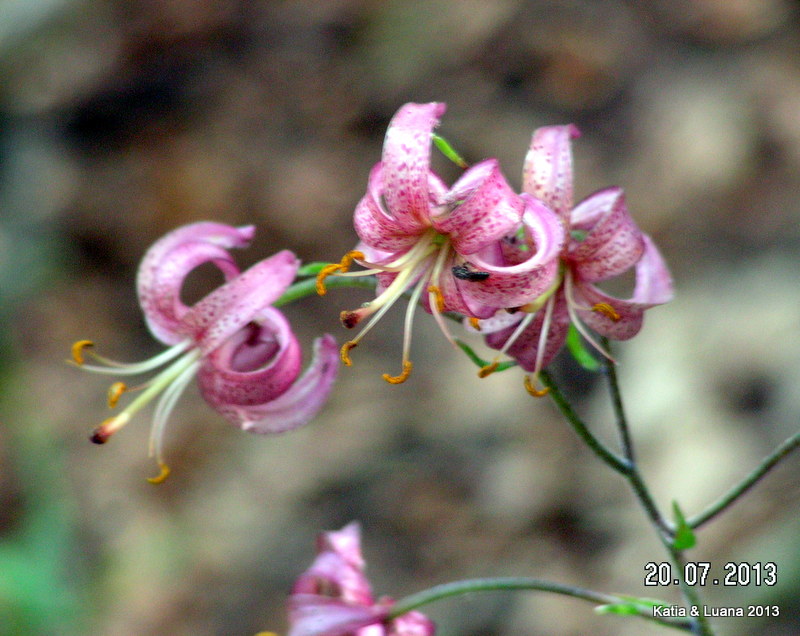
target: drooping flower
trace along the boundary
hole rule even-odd
[[[441,314],[455,312],[474,319],[490,317],[498,308],[520,306],[549,289],[557,272],[557,257],[563,241],[563,231],[555,214],[532,197],[517,195],[505,180],[495,159],[484,160],[468,169],[450,189],[430,168],[432,132],[446,108],[442,103],[408,104],[398,110],[387,129],[381,161],[371,170],[367,191],[355,210],[354,225],[361,242],[357,249],[347,254],[342,261],[323,270],[318,277],[318,293],[325,293],[324,278],[333,273],[359,276],[378,275],[378,297],[361,308],[341,313],[342,322],[349,329],[370,318],[358,335],[342,347],[341,358],[349,366],[349,353],[402,294],[411,293],[405,320],[402,372],[398,376],[383,375],[391,384],[405,381],[412,367],[409,357],[413,312],[419,301],[435,318],[447,337],[452,341]],[[532,247],[511,262],[503,257],[505,239],[514,235],[524,226]],[[354,259],[368,269],[357,272],[347,272]]]
[[[565,238],[560,256],[561,265],[555,286],[516,313],[500,312],[479,325],[489,345],[516,359],[525,370],[536,374],[553,359],[564,344],[569,326],[573,324],[589,342],[602,351],[589,330],[614,340],[626,340],[636,335],[641,328],[645,309],[670,301],[673,296],[672,281],[667,267],[653,241],[639,230],[628,212],[622,189],[615,187],[600,190],[573,207],[573,179],[571,141],[580,134],[574,125],[539,128],[534,132],[523,170],[523,191],[537,198],[558,216],[564,228]],[[625,273],[633,267],[635,274],[633,295],[626,299],[615,297],[602,290],[597,284]],[[515,250],[526,250],[522,242],[517,248],[508,248],[513,259]],[[540,394],[528,380],[529,391]]]
[[[288,601],[290,629],[287,636],[433,636],[436,627],[429,619],[416,610],[392,619],[388,616],[394,602],[386,597],[375,602],[365,571],[365,565],[360,546],[360,527],[354,521],[340,530],[322,533],[318,539],[317,556],[313,563],[297,580]]]
[[[124,410],[104,421],[91,436],[93,443],[104,443],[130,420],[134,414],[160,394],[153,416],[149,452],[157,458],[162,473],[151,481],[162,482],[169,472],[161,454],[164,427],[180,395],[193,377],[197,376],[201,394],[208,403],[234,425],[253,433],[279,433],[297,428],[312,419],[325,402],[337,374],[339,349],[330,334],[315,339],[313,360],[301,376],[302,352],[299,344],[283,314],[271,306],[294,280],[299,264],[295,255],[285,249],[241,273],[228,250],[247,246],[255,233],[254,226],[234,227],[209,221],[180,227],[161,238],[147,252],[140,265],[137,280],[139,302],[152,335],[170,348],[153,358],[136,364],[121,363],[87,352],[100,364],[84,365],[84,356],[93,343],[87,340],[77,341],[72,348],[74,362],[85,370],[114,375],[137,375],[171,364],[141,386],[130,389],[118,381],[109,388],[109,406],[113,408],[124,391],[142,391]],[[226,282],[190,307],[182,302],[180,295],[185,278],[193,269],[209,261],[222,272]]]

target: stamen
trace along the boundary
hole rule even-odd
[[[531,376],[526,375],[524,379],[524,386],[527,392],[534,397],[538,398],[543,397],[549,393],[549,387],[545,387],[541,389],[537,389],[534,384],[534,382],[531,378]]]
[[[90,441],[96,444],[105,444],[113,434],[124,426],[130,419],[130,413],[124,412],[116,416],[106,419],[100,426],[95,429],[90,437]]]
[[[349,352],[352,348],[356,347],[358,343],[354,339],[343,344],[340,350],[340,358],[345,366],[352,366],[352,360],[350,359]]]
[[[497,369],[499,365],[499,360],[497,357],[493,362],[481,368],[478,372],[478,377],[483,378],[487,377],[493,373]]]
[[[401,384],[407,380],[412,370],[413,366],[412,362],[409,360],[403,360],[403,370],[401,374],[397,376],[391,376],[385,372],[382,376],[384,380],[391,384]]]
[[[361,251],[353,250],[344,255],[339,263],[330,264],[326,266],[318,273],[316,281],[316,291],[321,297],[327,293],[324,283],[325,278],[337,272],[347,272],[355,259],[363,260],[365,257]]]
[[[116,405],[121,395],[127,390],[127,386],[122,382],[115,382],[109,387],[108,392],[108,396],[107,400],[109,408],[114,408]]]
[[[440,289],[437,285],[432,285],[427,286],[427,292],[434,296],[435,304],[437,311],[441,313],[444,312],[445,303],[443,295]]]
[[[480,320],[476,317],[469,317],[468,320],[469,323],[475,330],[480,331],[481,329]]]
[[[604,302],[600,302],[595,304],[591,309],[591,311],[599,313],[609,318],[614,322],[621,320],[621,315],[608,303]]]
[[[164,482],[170,474],[170,470],[168,466],[163,462],[159,462],[160,473],[158,476],[154,477],[147,478],[147,481],[152,484],[160,484]]]
[[[94,346],[93,341],[87,340],[79,340],[72,345],[71,350],[72,358],[75,363],[80,366],[84,364],[84,357],[83,355],[84,349],[89,348]]]

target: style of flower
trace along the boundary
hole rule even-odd
[[[639,230],[628,212],[623,192],[618,186],[600,190],[573,207],[573,180],[571,140],[580,135],[575,125],[541,127],[534,132],[523,170],[523,191],[537,198],[557,215],[564,227],[565,238],[560,256],[561,265],[555,284],[544,294],[515,313],[498,312],[494,317],[480,323],[480,331],[486,334],[487,344],[516,359],[525,370],[532,372],[534,380],[526,379],[526,387],[535,395],[545,393],[535,388],[535,377],[555,356],[564,344],[569,326],[573,324],[592,346],[607,355],[588,329],[609,339],[624,340],[634,337],[641,328],[645,309],[670,301],[673,296],[672,281],[667,267],[653,241]],[[633,295],[626,300],[612,296],[595,285],[631,270],[636,271]],[[517,248],[509,247],[510,257],[514,259],[514,251],[527,249],[523,242]]]
[[[532,197],[515,193],[501,174],[497,160],[491,158],[468,168],[450,189],[430,168],[432,132],[447,107],[442,103],[406,104],[398,110],[387,129],[381,160],[370,173],[367,192],[355,209],[354,225],[361,242],[338,263],[327,267],[318,276],[318,293],[325,294],[324,278],[332,274],[378,277],[377,298],[358,309],[341,313],[342,324],[350,329],[370,318],[359,334],[340,349],[343,362],[350,366],[349,353],[402,295],[410,293],[405,323],[401,374],[382,376],[391,383],[403,382],[411,372],[410,350],[413,313],[420,300],[452,342],[441,314],[451,311],[474,319],[491,317],[498,309],[522,305],[546,292],[557,273],[557,256],[563,243],[563,231],[556,215]],[[503,257],[506,239],[517,234],[523,226],[532,248],[511,262]],[[354,260],[368,269],[357,272],[347,272]]]
[[[153,416],[149,452],[156,457],[162,473],[149,481],[160,483],[170,472],[161,455],[164,427],[180,395],[193,377],[197,377],[201,395],[205,401],[234,425],[253,433],[278,433],[298,428],[312,419],[326,401],[338,370],[338,346],[329,334],[315,340],[313,360],[301,376],[302,350],[284,315],[271,306],[294,280],[299,264],[293,253],[283,250],[241,273],[228,250],[247,247],[255,232],[254,226],[235,227],[207,221],[180,227],[158,240],[145,254],[136,276],[139,302],[152,335],[170,348],[148,360],[133,364],[116,362],[90,352],[93,342],[84,339],[73,344],[73,361],[84,370],[113,375],[138,375],[172,363],[143,385],[129,389],[123,382],[115,382],[109,390],[108,403],[112,409],[125,391],[142,391],[124,410],[104,421],[91,436],[92,441],[101,445],[130,421],[134,414],[160,394]],[[180,291],[189,272],[208,261],[221,270],[226,282],[190,307],[181,302]],[[87,353],[100,364],[83,364]]]
[[[360,546],[360,527],[355,521],[340,530],[322,533],[318,539],[317,556],[311,566],[296,581],[288,601],[289,623],[289,636],[432,636],[435,632],[435,625],[426,617],[415,610],[392,619],[388,616],[394,602],[388,598],[374,600],[369,582],[365,574],[365,565]]]

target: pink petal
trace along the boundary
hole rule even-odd
[[[189,308],[180,301],[180,290],[189,271],[206,262],[212,262],[222,271],[227,281],[239,274],[239,270],[228,253],[227,249],[247,247],[254,234],[254,226],[235,227],[211,222],[201,222],[181,227],[167,234],[150,247],[141,262],[137,277],[137,288],[140,305],[143,309],[148,327],[156,338],[166,344],[176,344],[185,338],[185,334],[179,331],[180,323]]]
[[[261,434],[274,434],[286,432],[303,426],[314,417],[326,402],[338,372],[339,350],[335,340],[332,336],[326,335],[314,341],[314,354],[311,364],[294,384],[280,396],[273,400],[260,405],[244,406],[227,405],[218,409],[231,421],[246,431]]]
[[[284,250],[254,265],[234,279],[213,291],[193,306],[184,316],[177,333],[191,337],[204,354],[208,354],[249,323],[263,309],[270,306],[286,290],[293,280],[300,262],[292,252]]]
[[[618,320],[614,320],[603,313],[594,311],[578,310],[581,320],[588,326],[602,335],[615,340],[626,340],[636,335],[642,327],[644,311],[654,306],[668,302],[673,296],[672,280],[667,267],[660,253],[648,235],[642,235],[645,243],[644,254],[636,266],[636,282],[634,292],[630,299],[624,300],[606,294],[593,285],[575,281],[575,302],[583,306],[592,307],[599,303],[609,304],[618,315]]]
[[[536,365],[541,335],[546,310],[542,308],[509,348],[507,352],[509,356],[517,360],[522,368],[529,372],[537,371]],[[555,357],[564,345],[570,321],[563,292],[559,291],[555,300],[556,304],[550,317],[550,327],[546,336],[545,347],[540,368],[546,367]],[[517,328],[516,324],[501,330],[486,335],[486,344],[495,349],[501,349]]]
[[[621,189],[612,187],[593,194],[578,205],[573,211],[571,219],[571,230],[584,230],[588,232],[582,241],[572,240],[569,247],[568,256],[572,268],[579,278],[586,281],[597,281],[607,279],[626,271],[640,259],[644,250],[644,240],[641,232],[628,212],[624,195]]]
[[[431,143],[431,134],[446,109],[446,105],[442,103],[415,104],[409,103],[401,107],[390,122],[385,138],[382,157],[384,186],[382,192],[389,212],[401,226],[412,232],[421,225],[427,225],[430,215],[431,199],[429,189],[429,182]]]
[[[425,231],[426,226],[421,224],[411,224],[402,222],[387,213],[382,206],[381,199],[383,192],[381,186],[383,178],[383,165],[379,162],[370,173],[367,192],[357,205],[354,214],[354,227],[361,241],[373,248],[388,252],[405,251],[415,243],[421,233]]]
[[[360,545],[361,537],[361,531],[359,522],[353,521],[337,531],[332,531],[324,532],[318,537],[317,546],[318,552],[331,551],[341,555],[346,561],[355,567],[362,569],[366,566],[363,558]]]
[[[387,636],[434,636],[436,629],[434,623],[420,612],[412,611],[401,616],[391,621]]]
[[[299,344],[283,314],[276,309],[266,308],[253,317],[253,321],[231,337],[204,358],[198,374],[198,382],[202,396],[214,408],[232,405],[241,406],[259,405],[272,400],[283,394],[298,377],[303,356]]]
[[[514,231],[519,225],[524,207],[523,201],[510,187],[501,172],[497,160],[491,159],[477,164],[468,170],[445,196],[443,203],[455,206],[450,212],[433,218],[433,225],[438,232],[448,235],[456,252],[465,255],[474,253]]]
[[[343,636],[355,633],[359,629],[380,623],[386,616],[386,610],[374,607],[353,606],[338,599],[312,594],[293,594],[289,599],[288,603],[290,627],[287,636]],[[375,634],[383,636],[385,630],[376,628]]]
[[[565,237],[562,224],[552,211],[540,202],[529,195],[521,195],[526,205],[523,220],[526,237],[526,250],[519,249],[513,262],[507,261],[508,252],[499,244],[470,256],[467,261],[472,269],[490,273],[489,277],[481,281],[459,281],[459,288],[467,301],[500,308],[518,307],[532,301],[546,291],[553,283],[558,270],[558,257]]]
[[[524,161],[523,174],[523,192],[531,194],[545,203],[565,221],[566,226],[569,222],[569,215],[572,209],[573,193],[573,178],[571,140],[580,136],[578,129],[571,125],[543,127],[534,131],[529,150]]]

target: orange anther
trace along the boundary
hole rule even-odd
[[[147,478],[147,481],[152,484],[160,484],[164,482],[167,478],[171,472],[168,466],[164,462],[159,462],[160,473],[158,476],[154,477]]]
[[[348,341],[343,344],[340,350],[340,358],[345,366],[352,366],[352,362],[349,355],[349,351],[357,345],[357,341]]]
[[[413,365],[410,360],[403,360],[403,370],[401,374],[397,376],[391,376],[385,373],[382,376],[384,380],[391,384],[400,384],[406,381],[410,374],[412,370]]]
[[[609,318],[614,322],[618,322],[621,318],[620,314],[608,303],[604,302],[601,302],[594,305],[591,310],[595,312],[599,313]]]
[[[499,360],[496,360],[491,363],[481,368],[478,372],[478,377],[483,378],[487,377],[493,373],[497,369],[499,365]]]
[[[316,283],[316,290],[319,296],[325,295],[327,291],[324,284],[325,278],[337,272],[347,272],[355,259],[364,259],[365,257],[361,251],[354,250],[345,254],[339,263],[334,263],[327,265],[317,274]]]
[[[114,408],[116,405],[121,395],[127,390],[127,386],[122,382],[115,382],[109,387],[107,399],[109,408]]]
[[[78,365],[83,365],[84,361],[83,351],[88,348],[95,346],[93,342],[89,340],[79,340],[72,345],[71,350],[72,358],[74,362]]]
[[[444,312],[445,303],[443,295],[439,287],[435,285],[429,285],[427,289],[428,293],[434,295],[435,299],[436,307],[437,311],[440,313]]]
[[[530,376],[525,376],[524,381],[524,386],[527,392],[534,397],[538,398],[543,397],[549,393],[549,387],[545,387],[541,389],[538,389],[534,386],[533,381]]]
[[[474,317],[469,317],[468,320],[469,324],[475,329],[479,331],[481,330],[480,321],[478,318]]]

